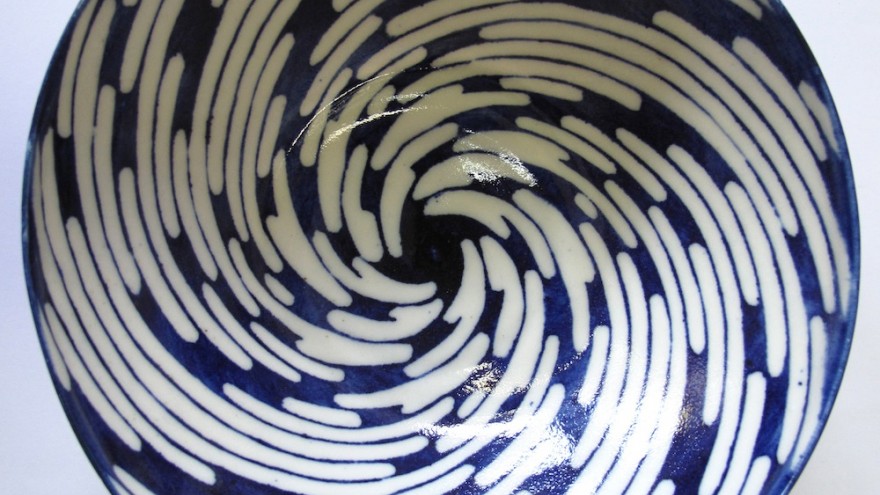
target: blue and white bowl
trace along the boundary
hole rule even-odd
[[[846,146],[825,83],[796,27],[777,0],[560,0],[549,2],[489,0],[253,0],[87,0],[81,4],[50,67],[31,136],[24,205],[25,258],[35,319],[62,403],[89,457],[113,494],[644,494],[785,493],[805,463],[830,410],[850,347],[858,269],[858,224]]]

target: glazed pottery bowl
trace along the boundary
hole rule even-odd
[[[813,58],[783,7],[775,0],[566,0],[547,2],[483,0],[183,1],[89,0],[81,3],[52,64],[36,111],[25,185],[24,240],[29,289],[43,348],[65,410],[95,468],[115,494],[560,494],[785,493],[801,470],[829,413],[848,353],[856,301],[858,227],[847,151],[831,99]]]

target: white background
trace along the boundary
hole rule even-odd
[[[0,267],[0,396],[0,493],[12,495],[94,495],[107,493],[80,449],[57,400],[39,349],[25,291],[19,231],[22,178],[26,140],[35,101],[51,54],[75,6],[75,0],[4,0],[0,16]],[[785,3],[812,47],[834,97],[846,133],[853,163],[861,220],[862,248],[862,282],[859,313],[852,353],[843,384],[829,424],[793,494],[808,495],[879,493],[880,484],[880,394],[877,390],[880,368],[875,363],[880,353],[880,297],[878,210],[880,206],[880,185],[877,159],[880,154],[880,54],[880,3],[876,0],[789,0]]]

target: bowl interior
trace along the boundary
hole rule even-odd
[[[123,2],[83,1],[51,65],[35,117],[25,190],[24,238],[29,288],[38,331],[65,410],[99,473],[113,493],[389,493],[784,493],[800,472],[828,415],[848,353],[855,310],[858,258],[858,223],[846,145],[827,88],[801,35],[779,2],[680,0],[518,2],[482,1]]]

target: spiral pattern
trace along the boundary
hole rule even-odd
[[[26,202],[26,254],[37,325],[67,413],[106,482],[114,493],[419,494],[463,493],[777,493],[786,488],[805,460],[828,412],[848,349],[855,299],[856,223],[845,147],[825,87],[787,14],[776,4],[744,0],[565,2],[340,0],[190,1],[89,0],[81,6],[50,72],[34,127]]]

